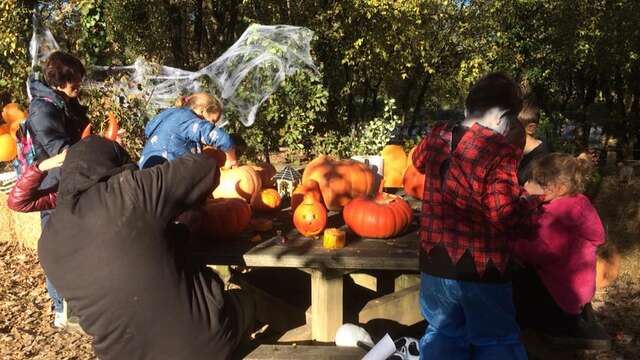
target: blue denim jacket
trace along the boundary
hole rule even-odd
[[[152,156],[159,156],[170,161],[189,153],[201,153],[201,144],[209,145],[224,151],[231,149],[234,145],[228,133],[209,122],[198,117],[194,112],[187,108],[169,108],[156,115],[145,127],[145,134],[146,140],[139,163],[140,168],[144,168],[144,163]]]

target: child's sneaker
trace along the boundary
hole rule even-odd
[[[592,350],[607,350],[611,348],[611,339],[607,332],[597,320],[593,311],[590,302],[584,308],[581,314],[572,318],[566,325],[550,329],[544,332],[544,336],[552,345],[565,347],[569,346],[577,349]]]
[[[54,322],[53,324],[55,328],[64,328],[66,325],[66,315],[64,311],[60,311],[60,312],[55,311],[54,314]]]
[[[419,351],[419,345],[418,341],[414,338],[408,337],[403,337],[394,341],[397,351],[387,359],[394,360],[417,360],[420,358]]]

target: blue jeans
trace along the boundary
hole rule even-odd
[[[63,299],[59,295],[57,291],[49,279],[45,274],[46,285],[48,293],[52,301],[54,310],[56,312],[63,312]],[[43,230],[50,215],[52,211],[43,211],[40,213],[41,221],[41,229]]]
[[[515,317],[515,309],[513,304],[511,283],[480,283],[440,278],[421,273],[420,305],[422,313],[429,324],[424,335],[420,341],[420,358],[428,360],[444,359],[449,360],[473,359],[500,360],[506,359],[527,360],[526,352],[519,338],[519,329]]]

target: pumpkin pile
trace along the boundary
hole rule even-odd
[[[4,124],[0,126],[0,161],[12,161],[17,156],[16,141],[17,141],[16,134],[22,122],[27,118],[27,114],[21,110],[18,104],[14,103],[9,103],[2,108],[2,117]]]

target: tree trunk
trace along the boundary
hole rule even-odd
[[[203,0],[196,0],[195,7],[195,17],[194,32],[196,47],[198,54],[201,54],[203,39],[204,28],[203,23]]]
[[[415,105],[414,112],[409,125],[408,129],[409,135],[414,127],[422,109],[426,92],[430,83],[430,77],[427,75],[420,89]]]

